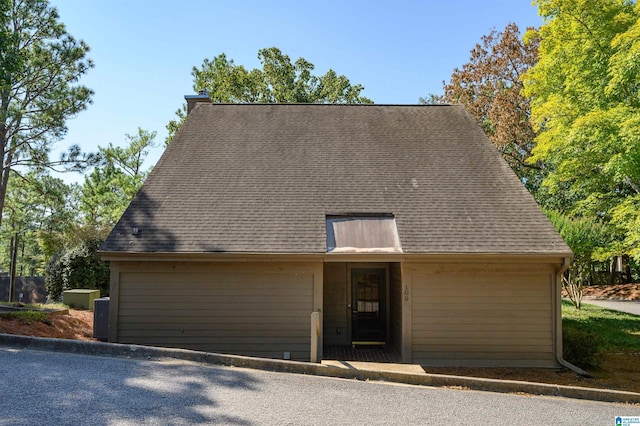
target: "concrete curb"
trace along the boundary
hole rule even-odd
[[[332,366],[302,362],[210,353],[190,350],[125,344],[121,344],[0,334],[0,345],[6,347],[56,352],[61,352],[99,356],[121,357],[154,360],[169,358],[204,363],[262,370],[361,380],[376,380],[417,385],[441,387],[456,387],[474,390],[508,393],[521,393],[620,403],[640,403],[640,393],[549,384],[434,374],[417,374],[361,369],[345,369]]]

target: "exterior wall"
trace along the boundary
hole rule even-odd
[[[401,347],[402,339],[402,283],[401,268],[399,263],[389,263],[389,276],[390,284],[389,288],[390,310],[390,334],[389,345],[398,353],[403,352]]]
[[[285,352],[290,352],[292,359],[309,360],[311,347],[310,324],[311,311],[322,309],[322,263],[278,263],[140,262],[112,262],[112,312],[117,314],[110,323],[110,341],[184,348],[213,352],[277,358],[283,358]]]
[[[554,312],[556,302],[553,286],[557,264],[545,263],[498,263],[494,260],[449,261],[442,259],[383,263],[328,263],[305,261],[294,262],[116,261],[111,261],[110,341],[186,348],[214,352],[280,358],[289,351],[292,359],[309,360],[311,347],[310,316],[312,311],[322,312],[323,339],[319,344],[350,344],[350,287],[349,272],[351,267],[388,267],[388,333],[390,346],[401,352],[403,361],[430,366],[491,366],[558,367],[554,355]]]
[[[350,297],[348,293],[348,280],[347,263],[325,263],[324,268],[324,281],[323,292],[324,307],[323,311],[324,327],[324,343],[331,345],[347,345],[351,344],[349,336],[350,319],[351,319],[348,307]]]
[[[499,264],[431,263],[414,264],[403,264],[403,273],[410,273],[407,282],[411,283],[411,328],[410,333],[412,362],[428,366],[480,366],[557,367],[554,352],[553,288],[554,272],[552,265],[536,264]]]

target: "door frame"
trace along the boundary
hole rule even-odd
[[[346,279],[347,285],[347,308],[348,314],[347,321],[349,342],[353,342],[354,332],[353,334],[352,315],[353,298],[352,277],[352,269],[385,269],[385,289],[384,287],[385,297],[385,344],[388,344],[390,340],[390,292],[389,269],[389,262],[368,262],[366,263],[347,263],[347,275]]]

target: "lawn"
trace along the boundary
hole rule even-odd
[[[565,332],[575,329],[594,334],[597,338],[601,346],[601,350],[605,352],[616,351],[629,351],[633,352],[640,351],[640,316],[637,316],[607,309],[588,304],[583,304],[580,310],[576,309],[569,301],[563,301],[562,308],[563,324],[563,328]]]
[[[563,318],[564,358],[585,369],[596,378],[586,380],[583,385],[626,390],[640,392],[640,316],[633,315],[603,308],[585,303],[579,311],[569,301],[563,301],[562,310]],[[576,346],[580,347],[578,353],[578,358],[591,350],[597,353],[590,362],[576,359],[571,359]],[[573,345],[566,341],[572,337]]]

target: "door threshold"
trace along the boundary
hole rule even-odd
[[[381,341],[352,341],[352,345],[353,347],[358,346],[385,346],[387,342]]]

